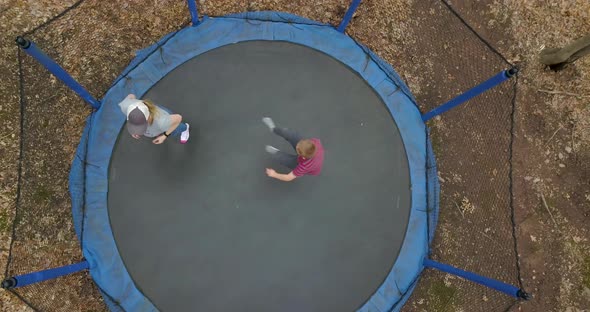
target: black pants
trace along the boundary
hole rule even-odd
[[[273,154],[273,159],[278,162],[284,166],[293,170],[298,165],[297,158],[298,158],[297,154],[292,154],[286,153],[282,151],[279,151]],[[273,131],[276,135],[280,136],[290,143],[294,150],[295,150],[298,142],[302,140],[302,137],[295,131],[285,128],[275,127]]]

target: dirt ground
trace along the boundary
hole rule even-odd
[[[512,306],[512,311],[590,311],[590,164],[590,56],[581,59],[559,72],[553,72],[538,63],[538,52],[545,47],[559,47],[590,32],[590,3],[586,0],[556,1],[490,0],[466,1],[452,0],[451,4],[468,23],[510,61],[520,66],[515,112],[513,155],[513,185],[517,246],[523,288],[532,293],[532,300]],[[79,1],[42,0],[38,1],[0,0],[0,163],[0,268],[5,268],[16,206],[19,164],[19,145],[23,137],[22,179],[19,206],[30,213],[25,218],[40,214],[45,216],[33,229],[23,226],[14,248],[26,248],[28,243],[36,246],[35,261],[17,257],[12,261],[27,263],[16,270],[38,269],[77,261],[81,258],[69,213],[70,205],[67,190],[67,175],[89,108],[30,58],[23,57],[24,97],[27,107],[24,137],[21,136],[18,50],[14,44],[14,37],[34,29]],[[53,57],[96,97],[100,97],[139,49],[149,45],[165,34],[186,25],[189,19],[185,2],[172,0],[145,0],[109,1],[85,0],[57,20],[28,36]],[[422,3],[417,0],[363,0],[347,31],[351,36],[369,47],[396,68],[418,98],[437,98],[435,83],[438,73],[434,55],[418,55],[422,37],[407,35],[421,19],[438,13],[431,11],[420,12]],[[219,0],[199,0],[201,13],[213,16],[245,11],[270,10],[284,11],[336,25],[346,10],[349,0],[297,1],[262,0],[256,1]],[[472,206],[463,194],[479,193],[459,188],[473,187],[458,177],[459,165],[452,165],[458,155],[443,151],[444,147],[460,145],[459,138],[449,135],[454,121],[462,117],[450,114],[432,122],[433,140],[438,158],[443,198],[441,209],[454,209],[452,200],[457,200],[465,210]],[[471,311],[468,298],[457,298],[448,285],[460,285],[450,277],[426,272],[422,282],[404,309],[408,311]],[[66,280],[54,293],[42,294],[44,302],[62,303],[71,310],[92,311],[104,309],[98,291],[91,287],[87,276],[80,275]],[[453,215],[440,213],[450,218],[441,221],[434,247],[451,246],[456,237],[451,234],[464,220],[455,210]],[[11,294],[0,289],[0,311],[29,311],[27,307]],[[462,246],[436,253],[452,259],[480,254],[490,248],[486,243],[460,253]],[[475,301],[485,304],[501,295],[486,293]],[[488,67],[475,67],[486,78],[497,66],[493,64]],[[476,207],[486,200],[485,196],[472,195],[471,200]],[[415,50],[398,48],[410,40]],[[515,275],[503,279],[515,284]],[[441,300],[448,297],[449,304],[440,305]],[[50,245],[43,237],[53,237]],[[470,264],[477,268],[481,259]],[[448,44],[461,47],[460,41]],[[500,311],[491,305],[489,311]]]
[[[533,311],[552,309],[560,311],[590,311],[590,235],[588,226],[590,219],[590,166],[588,161],[590,154],[590,58],[580,59],[576,64],[556,73],[546,69],[538,63],[538,51],[545,47],[559,47],[590,32],[590,3],[586,1],[573,1],[550,5],[525,1],[508,1],[505,6],[496,4],[489,7],[498,20],[509,19],[511,33],[515,34],[515,40],[506,51],[513,61],[522,63],[521,86],[518,96],[515,149],[515,203],[524,286],[535,294],[535,300],[522,305],[523,309]]]

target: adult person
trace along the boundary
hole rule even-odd
[[[268,145],[265,148],[267,152],[271,154],[274,159],[281,164],[292,170],[286,174],[281,174],[270,168],[266,168],[266,173],[269,177],[288,182],[305,175],[311,175],[316,176],[320,174],[322,169],[324,158],[324,149],[321,142],[318,138],[313,138],[307,139],[303,138],[295,131],[285,128],[276,127],[274,122],[270,117],[265,117],[261,120],[269,129],[273,133],[283,138],[290,143],[296,152],[296,155],[283,152],[272,146]]]
[[[156,105],[150,101],[137,99],[134,94],[129,94],[119,105],[127,120],[127,129],[133,138],[139,139],[143,136],[155,138],[151,141],[155,144],[161,144],[170,136],[179,138],[181,144],[187,143],[189,139],[189,124],[182,121],[182,116],[179,114],[171,114],[168,110]]]

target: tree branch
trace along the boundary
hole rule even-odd
[[[557,95],[557,94],[561,95],[565,95],[574,96],[580,98],[590,98],[590,95],[583,95],[569,92],[563,91],[553,90],[549,90],[539,89],[538,92]]]

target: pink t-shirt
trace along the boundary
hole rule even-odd
[[[298,156],[298,163],[297,167],[293,170],[293,174],[299,177],[305,175],[320,175],[324,159],[324,149],[319,139],[315,138],[310,139],[315,144],[316,150],[314,157],[307,159],[303,158],[302,156]]]

